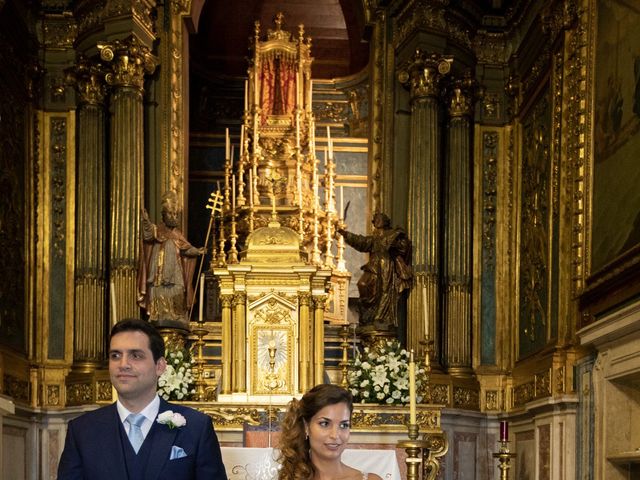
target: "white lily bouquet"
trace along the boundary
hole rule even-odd
[[[167,367],[158,380],[158,393],[164,400],[187,400],[189,396],[195,392],[194,386],[195,380],[192,373],[192,364],[191,355],[189,351],[183,348],[171,351],[168,347],[165,356],[167,363]]]
[[[409,352],[401,346],[399,341],[394,339],[386,342],[374,349],[365,346],[363,353],[357,352],[353,368],[348,374],[349,388],[356,403],[397,404],[409,404]],[[424,373],[424,368],[416,368],[416,390],[419,391]],[[416,401],[420,402],[422,398],[418,396]]]

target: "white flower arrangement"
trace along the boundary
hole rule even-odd
[[[179,413],[168,410],[159,414],[156,421],[160,424],[167,425],[170,429],[183,427],[187,424],[185,417]]]
[[[409,404],[409,352],[401,347],[400,342],[394,339],[374,348],[365,347],[362,355],[359,351],[355,358],[354,365],[348,376],[349,388],[354,398],[354,402],[384,404]],[[424,374],[424,368],[416,368],[416,390],[420,392],[421,380]],[[421,401],[422,397],[417,395],[417,402]]]
[[[167,350],[165,357],[168,365],[158,381],[158,393],[164,400],[187,400],[189,396],[195,392],[194,386],[195,380],[192,373],[192,363],[189,351],[185,349],[180,349],[173,351]]]

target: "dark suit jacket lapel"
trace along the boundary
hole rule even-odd
[[[146,477],[150,479],[156,479],[168,461],[171,453],[171,448],[174,444],[174,440],[178,432],[178,428],[170,428],[166,425],[154,424],[155,431],[152,439],[151,452],[146,469]],[[171,405],[161,398],[160,401],[161,402],[158,414],[171,409]]]
[[[104,478],[113,478],[124,479],[128,478],[120,432],[120,420],[115,403],[101,411],[103,414],[98,418],[96,424],[95,435],[99,436],[102,447],[100,452],[96,452],[98,458],[102,458],[106,474]]]

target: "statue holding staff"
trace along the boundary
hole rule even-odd
[[[178,228],[179,211],[176,193],[171,191],[163,194],[162,209],[162,222],[157,225],[150,221],[147,211],[143,208],[141,229],[142,249],[138,274],[138,304],[147,311],[150,321],[162,321],[178,322],[188,327],[188,312],[194,296],[192,279],[198,257],[204,253],[204,249],[192,246]]]

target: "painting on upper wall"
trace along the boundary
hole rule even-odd
[[[618,257],[640,243],[640,28],[640,2],[633,0],[596,0],[597,27],[596,36],[593,123],[593,183],[591,249],[591,273],[597,272]]]

